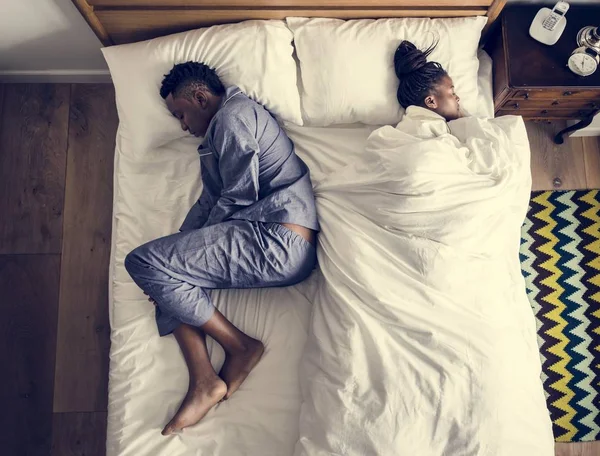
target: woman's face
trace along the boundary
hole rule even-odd
[[[459,104],[460,99],[455,93],[452,79],[447,75],[442,77],[436,88],[435,92],[425,98],[425,107],[435,112],[443,117],[448,121],[457,119],[462,117]]]

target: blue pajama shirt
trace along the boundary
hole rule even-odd
[[[200,158],[203,189],[199,199],[190,210],[178,233],[149,242],[133,250],[125,259],[125,267],[137,285],[157,303],[156,320],[160,336],[170,334],[181,322],[200,327],[212,317],[214,309],[208,290],[220,288],[249,288],[293,285],[303,280],[310,274],[316,263],[316,248],[296,233],[284,227],[282,223],[296,224],[319,231],[314,198],[308,167],[295,153],[293,144],[270,113],[259,104],[251,100],[236,87],[229,86],[198,150]]]

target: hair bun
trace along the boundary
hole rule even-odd
[[[425,51],[421,51],[411,42],[405,40],[400,43],[394,55],[394,64],[395,72],[398,78],[401,79],[407,75],[415,72],[427,65],[427,57],[434,47],[431,47]]]

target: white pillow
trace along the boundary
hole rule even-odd
[[[405,39],[414,43],[421,50],[438,40],[438,46],[428,59],[440,62],[452,78],[463,107],[472,114],[476,114],[478,94],[477,75],[478,69],[477,50],[482,30],[488,19],[483,17],[436,19],[417,19],[413,18],[369,20],[356,20],[288,18],[286,23],[294,33],[294,41],[301,72],[301,94],[302,112],[305,125],[319,126],[360,122],[373,125],[394,124],[400,121],[403,110],[396,99],[398,80],[394,72],[393,59],[395,51],[400,42]]]
[[[163,76],[169,72],[174,64],[190,61],[202,62],[214,68],[225,85],[236,85],[250,97],[262,104],[281,120],[302,125],[302,121],[297,83],[297,67],[293,57],[292,34],[283,21],[248,21],[242,23],[216,26],[172,35],[138,43],[107,47],[102,50],[109,67],[116,92],[117,107],[120,121],[119,134],[128,147],[141,151],[151,147],[157,147],[188,134],[181,130],[179,122],[171,115],[159,93]]]

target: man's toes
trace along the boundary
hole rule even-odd
[[[175,433],[180,431],[182,429],[179,429],[177,425],[172,421],[165,426],[165,427],[161,433],[162,435],[167,436]]]

